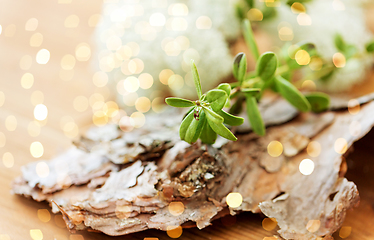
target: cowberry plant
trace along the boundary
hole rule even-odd
[[[302,112],[313,111],[318,112],[326,110],[329,105],[329,99],[328,95],[319,92],[311,93],[304,95],[292,84],[291,79],[294,71],[301,67],[296,61],[287,55],[279,57],[273,52],[266,52],[260,55],[252,30],[249,20],[244,20],[243,25],[243,34],[247,45],[253,56],[256,61],[256,66],[255,70],[251,72],[247,72],[247,59],[245,53],[240,53],[234,58],[233,69],[233,74],[237,82],[220,84],[217,88],[210,90],[203,94],[202,92],[200,78],[195,63],[191,59],[191,66],[193,78],[198,97],[195,101],[174,97],[166,98],[166,103],[171,106],[176,107],[189,107],[191,108],[185,116],[182,121],[179,132],[181,139],[189,143],[193,143],[200,139],[203,143],[212,144],[216,141],[217,134],[227,139],[235,141],[237,139],[234,135],[225,125],[235,126],[240,125],[244,122],[243,118],[234,115],[241,113],[244,104],[247,116],[253,130],[257,134],[261,136],[265,135],[265,126],[257,104],[262,97],[265,90],[269,89],[280,94],[284,98],[295,107]],[[306,50],[310,56],[316,56],[317,52],[312,44],[299,44],[295,52],[299,50]],[[229,109],[228,113],[222,108]]]

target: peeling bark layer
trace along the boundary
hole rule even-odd
[[[280,116],[285,124],[268,128],[266,136],[260,137],[252,133],[239,133],[237,142],[218,141],[213,147],[199,144],[190,145],[180,141],[177,133],[180,117],[170,117],[170,113],[148,116],[146,127],[129,132],[123,132],[118,126],[112,125],[91,129],[76,146],[60,156],[46,162],[50,170],[49,177],[43,178],[37,175],[35,169],[37,162],[29,164],[22,169],[23,176],[16,179],[13,184],[14,193],[30,197],[38,201],[46,200],[51,203],[54,212],[62,211],[69,230],[93,229],[113,236],[126,234],[152,228],[163,230],[192,222],[200,229],[209,225],[212,220],[227,214],[236,214],[242,211],[263,212],[266,216],[276,218],[281,236],[287,239],[314,239],[321,236],[330,235],[340,227],[344,219],[346,210],[354,206],[359,200],[359,194],[355,185],[344,178],[344,168],[340,168],[345,150],[370,130],[374,123],[374,102],[364,105],[359,113],[352,115],[347,111],[301,114],[291,121],[297,114],[289,114],[289,105],[273,105],[270,101],[263,111],[276,106],[276,113],[269,111],[268,124],[272,125],[282,123],[270,120]],[[231,192],[239,192],[243,198],[243,203],[238,208],[229,208],[226,203],[226,196]],[[268,143],[276,140],[283,144],[283,153],[277,157],[271,157],[267,152]],[[302,175],[299,170],[300,161],[307,158],[314,162],[314,171],[309,176]],[[311,141],[317,141],[322,148],[318,155],[309,156],[305,149]],[[176,212],[170,208],[172,202],[183,202],[183,209]],[[346,145],[340,145],[335,142],[339,138],[345,139]],[[286,106],[282,112],[282,106]]]

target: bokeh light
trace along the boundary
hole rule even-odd
[[[33,74],[29,73],[25,73],[25,75],[24,73],[21,79],[21,86],[25,89],[29,89],[33,86],[34,82],[34,78]]]
[[[30,147],[30,151],[31,155],[35,158],[40,158],[44,153],[44,148],[42,144],[40,142],[36,141],[36,142],[31,143]]]
[[[7,168],[12,168],[14,165],[14,159],[13,155],[9,152],[5,152],[2,157],[2,161],[3,165]]]
[[[232,208],[236,208],[240,206],[242,204],[243,200],[243,198],[241,194],[237,192],[231,192],[233,193],[229,193],[226,197],[226,202],[228,206]]]
[[[34,115],[35,119],[40,120],[38,121],[42,121],[46,119],[48,114],[48,110],[46,106],[43,104],[39,104],[35,106],[34,111]]]
[[[305,65],[309,64],[310,60],[310,56],[308,52],[304,50],[300,50],[296,52],[295,57],[296,62],[300,65]]]
[[[313,171],[315,166],[313,161],[309,159],[304,159],[300,162],[299,167],[299,171],[304,175],[308,175],[312,174]]]
[[[29,43],[31,47],[40,47],[43,42],[44,38],[42,34],[40,33],[34,33],[30,38],[30,39]]]
[[[355,115],[359,113],[360,111],[360,104],[357,99],[352,99],[348,101],[348,110],[351,115]]]
[[[321,224],[320,220],[309,220],[306,226],[306,228],[309,232],[313,233],[319,230]]]
[[[44,64],[48,63],[48,62],[50,59],[50,52],[46,49],[42,49],[40,50],[39,50],[36,56],[36,62],[39,64]]]
[[[50,212],[46,209],[40,209],[37,211],[37,215],[40,221],[45,222],[45,223],[50,221],[51,217]]]
[[[307,148],[307,152],[309,156],[314,157],[318,157],[320,155],[321,151],[321,146],[319,142],[315,141],[311,141],[308,145]]]
[[[262,222],[262,227],[267,231],[272,231],[277,226],[277,222],[275,218],[264,218]]]
[[[61,60],[61,68],[65,70],[72,70],[74,68],[76,61],[76,60],[74,56],[70,54],[67,54],[63,56]]]
[[[76,28],[79,24],[80,19],[79,18],[77,15],[70,15],[65,19],[64,26],[67,28]]]
[[[252,8],[247,12],[247,16],[250,21],[262,21],[263,19],[263,15],[262,11],[256,8]]]
[[[184,204],[181,202],[170,202],[168,208],[169,211],[171,215],[176,216],[177,216],[181,215],[184,211]]]
[[[182,227],[180,226],[168,226],[167,229],[167,235],[171,238],[178,238],[182,235],[183,231]]]
[[[31,229],[30,231],[30,235],[33,240],[43,240],[43,234],[41,230],[39,229]]]
[[[339,237],[344,238],[345,238],[349,237],[352,231],[352,228],[349,226],[343,226],[339,231]]]
[[[38,20],[35,18],[31,18],[26,22],[25,26],[25,30],[28,31],[35,31],[37,29],[38,25]]]
[[[5,122],[5,126],[8,131],[15,131],[15,130],[17,127],[17,120],[15,116],[11,115],[7,117],[6,116]]]
[[[41,178],[44,178],[48,177],[50,171],[49,170],[49,165],[48,167],[47,163],[43,162],[39,162],[36,166],[36,171],[37,175]]]
[[[199,29],[208,29],[212,28],[212,20],[207,16],[201,16],[197,18],[196,23],[196,28]]]
[[[272,141],[268,144],[267,149],[267,151],[269,155],[273,157],[277,157],[281,155],[283,151],[283,145],[278,141]]]
[[[338,52],[333,55],[333,61],[334,65],[338,68],[343,68],[346,64],[346,59],[344,55],[342,53]]]
[[[334,146],[334,150],[338,153],[340,154],[344,154],[347,150],[348,145],[347,141],[343,138],[339,138],[335,141]]]

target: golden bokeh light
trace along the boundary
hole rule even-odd
[[[297,17],[297,21],[300,26],[308,26],[312,25],[312,20],[310,16],[308,14],[304,13],[300,13]]]
[[[140,88],[144,89],[148,89],[152,87],[154,79],[153,81],[153,79],[152,75],[151,75],[147,73],[141,73],[143,74],[139,75],[138,80],[139,80],[139,84]]]
[[[130,47],[132,54],[132,56],[136,56],[138,55],[140,51],[140,47],[138,43],[134,42],[130,42],[125,45],[129,47]]]
[[[291,6],[291,11],[296,14],[302,13],[306,12],[306,9],[304,5],[299,2],[294,2]]]
[[[56,225],[61,228],[66,229],[66,225],[64,220],[63,219],[61,213],[60,215],[56,215],[54,216],[54,220]]]
[[[308,145],[307,148],[307,152],[309,156],[314,157],[318,157],[320,155],[321,151],[321,146],[319,142],[315,141],[311,141]]]
[[[361,134],[362,130],[361,125],[361,123],[357,121],[352,121],[349,127],[349,131],[352,136],[357,137]]]
[[[7,117],[6,116],[5,122],[5,126],[8,131],[15,131],[15,130],[17,127],[17,120],[15,116],[11,115]]]
[[[207,16],[201,16],[197,18],[196,23],[196,28],[199,29],[211,29],[212,27],[212,20]]]
[[[264,218],[262,222],[262,227],[267,231],[272,231],[277,226],[277,222],[275,218]]]
[[[236,208],[240,206],[241,206],[242,202],[243,202],[243,198],[241,194],[237,192],[231,192],[233,193],[229,193],[226,197],[226,201],[227,205],[231,208]]]
[[[128,70],[129,70],[131,74],[137,74],[141,73],[144,69],[144,65],[143,61],[138,58],[137,58],[130,60],[128,64]]]
[[[40,50],[39,50],[36,56],[36,62],[39,64],[44,64],[48,63],[48,62],[50,59],[50,52],[46,49],[42,49]]]
[[[182,235],[183,231],[182,227],[180,226],[167,226],[167,235],[171,238],[178,238]]]
[[[176,16],[187,16],[188,14],[188,7],[183,3],[174,3],[176,4],[171,4],[168,9],[168,11],[169,15]]]
[[[7,26],[4,30],[4,35],[7,37],[13,37],[15,35],[16,31],[16,26],[15,24],[11,24]]]
[[[79,44],[78,44],[75,49],[75,55],[77,60],[80,61],[88,61],[90,59],[91,55],[91,49],[89,44],[84,42]]]
[[[65,136],[69,137],[70,138],[75,138],[79,133],[79,129],[77,125],[74,121],[70,121],[66,122],[63,126],[62,131],[63,129]]]
[[[334,150],[338,153],[340,154],[344,154],[347,150],[348,145],[347,141],[343,138],[339,138],[335,141],[334,146]]]
[[[5,95],[1,90],[0,92],[0,107],[4,105],[5,101]]]
[[[188,25],[188,23],[185,18],[179,17],[175,17],[173,18],[169,18],[167,22],[166,26],[168,30],[177,31],[185,31],[187,29]]]
[[[102,126],[108,123],[108,117],[105,113],[104,111],[96,111],[93,116],[92,119],[93,123],[97,126]]]
[[[333,61],[334,65],[338,68],[343,68],[346,64],[346,59],[344,55],[342,53],[338,52],[333,55]]]
[[[309,66],[310,69],[314,71],[318,71],[321,70],[321,69],[323,65],[323,60],[321,58],[314,56],[313,56],[310,61]]]
[[[36,137],[40,135],[41,127],[40,129],[40,124],[36,122],[33,121],[29,123],[28,126],[27,130],[29,135],[33,137]]]
[[[169,206],[168,207],[169,213],[174,216],[178,216],[182,214],[183,213],[185,208],[183,203],[178,201],[176,202],[170,202]]]
[[[32,105],[36,106],[37,105],[43,103],[44,99],[44,95],[41,91],[37,90],[38,91],[34,91],[31,95],[31,101]]]
[[[190,44],[190,42],[188,38],[184,36],[177,36],[179,37],[175,38],[175,41],[179,46],[181,50],[187,50],[189,48]]]
[[[308,175],[312,174],[314,170],[314,168],[315,166],[313,161],[309,159],[304,159],[300,162],[299,166],[299,170],[302,174],[307,176]]]
[[[144,113],[149,111],[151,107],[151,101],[146,97],[139,97],[135,102],[135,107],[137,111]]]
[[[78,234],[74,234],[70,235],[70,236],[69,240],[84,240],[84,237],[82,235]]]
[[[256,8],[252,8],[247,12],[247,16],[250,21],[262,21],[263,19],[263,15],[262,11]]]
[[[37,211],[37,215],[40,221],[45,222],[45,223],[50,221],[51,217],[50,212],[46,209],[40,209]]]
[[[27,73],[23,74],[23,75],[21,79],[21,86],[25,89],[29,89],[33,86],[34,80],[34,76],[30,73]]]
[[[30,147],[30,151],[31,155],[35,158],[41,158],[39,157],[43,156],[44,152],[44,148],[42,144],[40,142],[36,141],[36,142],[31,143]]]
[[[38,20],[35,18],[31,18],[26,22],[25,26],[25,30],[28,31],[35,31],[37,29],[38,25]]]
[[[161,13],[154,13],[150,16],[149,21],[150,25],[153,26],[160,27],[165,25],[166,21],[166,20],[165,16]]]
[[[273,157],[276,157],[280,156],[283,152],[283,145],[278,141],[272,141],[268,144],[267,149],[267,151],[269,155]]]
[[[168,41],[165,45],[164,49],[165,53],[169,56],[178,56],[180,54],[181,50],[180,45],[175,41]]]
[[[351,99],[350,101],[349,99],[347,106],[348,106],[348,110],[351,115],[355,115],[359,113],[360,111],[360,104],[357,99]]]
[[[132,113],[130,117],[133,121],[134,125],[135,128],[139,128],[143,126],[145,123],[146,119],[144,115],[140,112],[136,112]]]
[[[170,76],[168,80],[168,84],[170,88],[174,90],[178,90],[182,89],[184,85],[184,81],[183,77],[177,74],[173,74],[175,75]]]
[[[160,97],[155,97],[157,98],[153,99],[152,104],[152,109],[155,113],[159,113],[163,111],[165,106],[165,104],[164,99]]]
[[[75,98],[73,102],[73,106],[75,110],[79,112],[83,112],[86,111],[89,105],[88,98],[84,96],[79,96],[75,97]]]
[[[4,147],[6,143],[6,137],[4,133],[0,132],[0,147]]]
[[[307,80],[303,81],[303,82],[301,86],[301,89],[305,91],[315,91],[316,89],[316,85],[314,81],[310,80]]]
[[[9,152],[5,152],[2,157],[2,161],[4,166],[7,168],[12,168],[14,165],[14,156]]]
[[[310,60],[310,56],[308,52],[304,50],[298,50],[295,55],[295,58],[296,62],[300,65],[305,65],[309,64]]]
[[[79,18],[77,15],[70,15],[65,19],[64,24],[64,26],[67,28],[76,28],[79,24],[80,19]]]
[[[46,119],[48,115],[48,111],[47,107],[43,104],[39,104],[35,106],[34,111],[34,118],[37,120],[42,121]]]
[[[43,162],[39,162],[36,166],[36,171],[37,175],[41,178],[44,178],[48,177],[50,171],[49,170],[49,165],[48,167],[47,163]]]
[[[140,83],[139,85],[139,81],[136,77],[130,76],[131,77],[127,77],[124,82],[124,88],[126,91],[132,93],[130,92],[135,92],[139,89]]]
[[[279,39],[282,41],[292,41],[294,37],[293,31],[290,27],[284,26],[285,27],[281,27],[278,32]]]
[[[0,240],[11,240],[10,236],[6,234],[0,234]],[[0,32],[1,34],[1,30]]]
[[[352,228],[349,226],[344,226],[340,229],[339,234],[339,235],[341,238],[345,238],[349,237],[352,231]]]
[[[32,67],[32,57],[28,55],[24,55],[20,60],[19,64],[21,69],[23,70],[27,70],[30,69],[31,65]]]
[[[39,229],[31,229],[30,231],[30,235],[33,240],[43,240],[43,234],[41,230]]]
[[[104,96],[102,94],[98,93],[96,93],[92,94],[89,98],[89,103],[92,108],[96,102],[104,102],[105,100]]]
[[[105,103],[102,108],[104,112],[107,116],[111,118],[116,116],[119,112],[119,108],[116,102],[112,101],[109,101]]]
[[[313,233],[319,230],[321,224],[320,220],[309,220],[306,226],[306,228],[309,232]]]
[[[90,16],[88,22],[88,26],[91,27],[95,27],[99,25],[101,18],[101,14],[94,14]]]
[[[74,56],[70,54],[67,54],[63,56],[60,63],[62,69],[67,70],[72,70],[74,68],[76,61],[75,57]]]

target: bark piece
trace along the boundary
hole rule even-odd
[[[197,144],[189,145],[178,140],[177,127],[180,119],[174,123],[170,120],[169,124],[159,125],[153,133],[156,124],[124,134],[117,126],[118,134],[111,134],[109,138],[91,137],[84,145],[77,144],[82,150],[71,150],[75,164],[84,167],[77,174],[76,183],[83,186],[64,185],[64,188],[57,188],[58,182],[46,182],[34,172],[35,162],[25,168],[23,177],[17,179],[13,185],[14,192],[40,200],[54,201],[59,206],[53,205],[53,211],[62,211],[69,230],[93,229],[111,235],[122,235],[151,228],[165,230],[169,227],[182,225],[188,222],[195,222],[199,229],[208,226],[212,220],[229,213],[235,214],[241,211],[263,212],[267,216],[276,218],[280,227],[280,235],[287,239],[314,239],[319,236],[330,235],[342,224],[346,210],[356,204],[359,198],[356,185],[339,176],[342,153],[335,152],[335,139],[344,138],[347,142],[346,148],[370,130],[374,123],[374,103],[369,103],[362,107],[358,114],[352,115],[346,111],[336,113],[330,112],[319,114],[302,114],[288,123],[269,128],[265,137],[259,137],[252,133],[238,135],[238,141],[226,143],[219,148]],[[119,163],[111,158],[111,153],[118,148],[131,148],[137,143],[145,149]],[[268,143],[276,139],[283,144],[284,152],[278,159],[269,157],[267,151]],[[311,176],[304,176],[299,171],[299,163],[305,158],[311,158],[316,166]],[[236,208],[231,208],[226,205],[226,195],[231,192],[239,192],[243,197],[243,204]],[[320,142],[322,149],[320,155],[314,159],[308,156],[304,149],[311,140]],[[101,159],[96,167],[86,164],[85,156],[100,155]],[[320,221],[320,228],[314,232],[308,231],[306,227],[311,219]],[[183,202],[183,209],[177,214],[169,209],[170,202]],[[162,118],[168,119],[170,115],[161,115],[151,116],[146,121],[158,123]],[[360,126],[361,133],[352,135],[349,130],[353,123]],[[51,168],[59,161],[59,157],[48,163]],[[156,146],[161,146],[156,155],[150,154]],[[119,139],[127,144],[116,145]],[[131,150],[118,149],[121,153]],[[161,138],[154,133],[161,134],[166,132]],[[67,172],[66,176],[72,177],[71,172]]]

